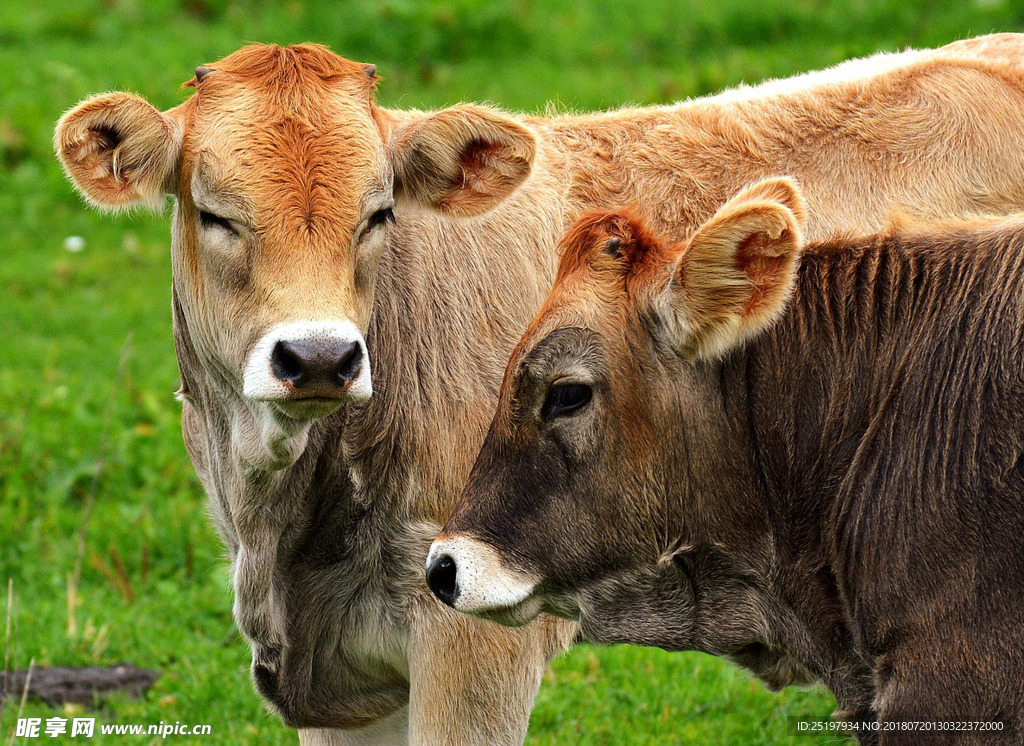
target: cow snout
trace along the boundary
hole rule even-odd
[[[243,375],[243,393],[249,398],[273,403],[287,414],[300,417],[322,416],[346,401],[365,401],[372,393],[370,363],[365,342],[360,332],[350,321],[331,322],[292,322],[275,326],[255,344],[249,355]]]
[[[471,537],[441,535],[433,544],[427,559],[426,576],[428,587],[443,603],[459,611],[479,616],[508,625],[521,625],[533,619],[541,610],[541,601],[535,593],[539,580],[530,573],[509,566],[489,544]]]
[[[320,340],[288,341],[281,340],[275,345],[271,358],[271,369],[278,379],[297,390],[302,390],[323,396],[343,395],[346,388],[358,375],[362,363],[363,353],[357,341],[337,343],[332,341],[324,342]]]

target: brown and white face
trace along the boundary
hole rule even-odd
[[[563,254],[554,290],[508,363],[496,414],[461,500],[429,552],[426,578],[435,595],[455,609],[508,624],[524,624],[543,611],[580,620],[584,637],[597,642],[629,641],[686,648],[695,600],[687,574],[666,555],[687,525],[699,520],[700,510],[685,507],[687,500],[724,479],[708,450],[720,445],[715,366],[708,365],[772,323],[784,309],[794,281],[804,216],[802,197],[790,180],[776,179],[756,184],[735,197],[685,243],[670,247],[651,233],[639,218],[627,213],[590,213],[579,220],[563,239]]]
[[[400,120],[374,106],[375,68],[342,59],[313,44],[288,48],[254,45],[196,72],[193,96],[182,105],[164,113],[132,94],[114,93],[95,97],[70,110],[57,125],[56,149],[72,181],[91,202],[107,209],[163,204],[165,194],[174,195],[173,262],[175,295],[200,367],[220,389],[237,395],[249,408],[307,424],[328,414],[344,403],[364,401],[372,395],[372,363],[364,337],[369,323],[379,260],[395,218],[395,199],[454,215],[473,215],[492,208],[529,175],[535,148],[533,135],[519,124],[483,107],[462,106]]]

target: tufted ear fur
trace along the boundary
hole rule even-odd
[[[66,113],[57,123],[54,140],[55,149],[70,180],[87,200],[101,209],[118,210],[143,205],[157,209],[162,206],[164,194],[173,192],[183,135],[176,123],[140,97],[124,92],[97,95],[81,103]]]
[[[792,178],[777,177],[763,180],[749,185],[738,193],[729,203],[736,203],[762,200],[781,203],[793,213],[798,225],[802,228],[807,224],[807,210],[806,201],[797,183]]]
[[[707,359],[721,355],[768,327],[784,311],[795,282],[799,254],[803,247],[802,231],[806,218],[806,206],[800,190],[792,180],[779,178],[763,181],[746,188],[728,202],[694,234],[684,247],[662,306],[673,346],[690,358]]]
[[[530,174],[536,151],[536,138],[526,127],[496,110],[472,105],[459,105],[442,110],[411,122],[394,133],[389,146],[395,177],[396,197],[455,216],[473,216],[490,210],[509,196]]]

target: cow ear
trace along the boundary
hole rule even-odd
[[[795,283],[798,258],[802,247],[806,208],[801,192],[793,181],[786,179],[770,179],[747,188],[723,206],[710,220],[700,227],[683,248],[668,294],[673,346],[692,359],[708,359],[721,355],[768,327],[784,310]]]
[[[81,103],[66,113],[57,123],[54,140],[55,150],[69,178],[87,200],[102,209],[117,210],[143,205],[157,209],[162,206],[165,194],[173,192],[182,140],[180,128],[174,121],[138,96],[121,92],[98,95]]]
[[[737,204],[760,200],[780,203],[790,210],[801,229],[805,228],[807,220],[807,212],[806,201],[801,190],[795,180],[785,177],[773,177],[754,183],[741,190],[728,204]]]
[[[442,110],[413,121],[397,130],[390,141],[390,152],[395,175],[396,197],[455,216],[474,216],[493,208],[508,197],[530,174],[537,147],[535,137],[526,127],[495,110],[473,105],[459,105]]]

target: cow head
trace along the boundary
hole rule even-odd
[[[375,67],[347,61],[314,44],[289,47],[253,45],[207,67],[196,68],[191,99],[163,113],[132,93],[108,93],[89,99],[68,112],[58,123],[54,144],[70,178],[89,202],[109,210],[162,205],[167,194],[175,198],[172,247],[178,349],[186,398],[196,375],[202,375],[220,400],[246,411],[258,441],[273,437],[266,433],[299,430],[348,402],[364,401],[372,395],[371,361],[364,338],[371,313],[378,262],[395,219],[396,202],[422,206],[454,216],[470,216],[488,210],[512,192],[529,174],[535,151],[535,138],[522,126],[490,109],[461,105],[433,113],[396,114],[374,106]],[[277,468],[290,464],[298,453],[276,451],[265,442],[250,455],[255,463]]]
[[[563,238],[561,262],[554,288],[508,364],[495,417],[460,502],[429,552],[427,582],[438,597],[456,609],[509,624],[524,624],[543,610],[580,620],[585,637],[598,642],[645,642],[670,647],[689,647],[694,608],[693,573],[727,579],[738,596],[745,572],[713,547],[730,529],[740,535],[756,517],[730,514],[729,497],[750,488],[750,461],[732,447],[729,424],[722,414],[717,361],[778,318],[793,288],[805,211],[800,193],[789,180],[775,179],[753,185],[732,199],[684,243],[669,247],[631,213],[591,213],[582,217]]]

